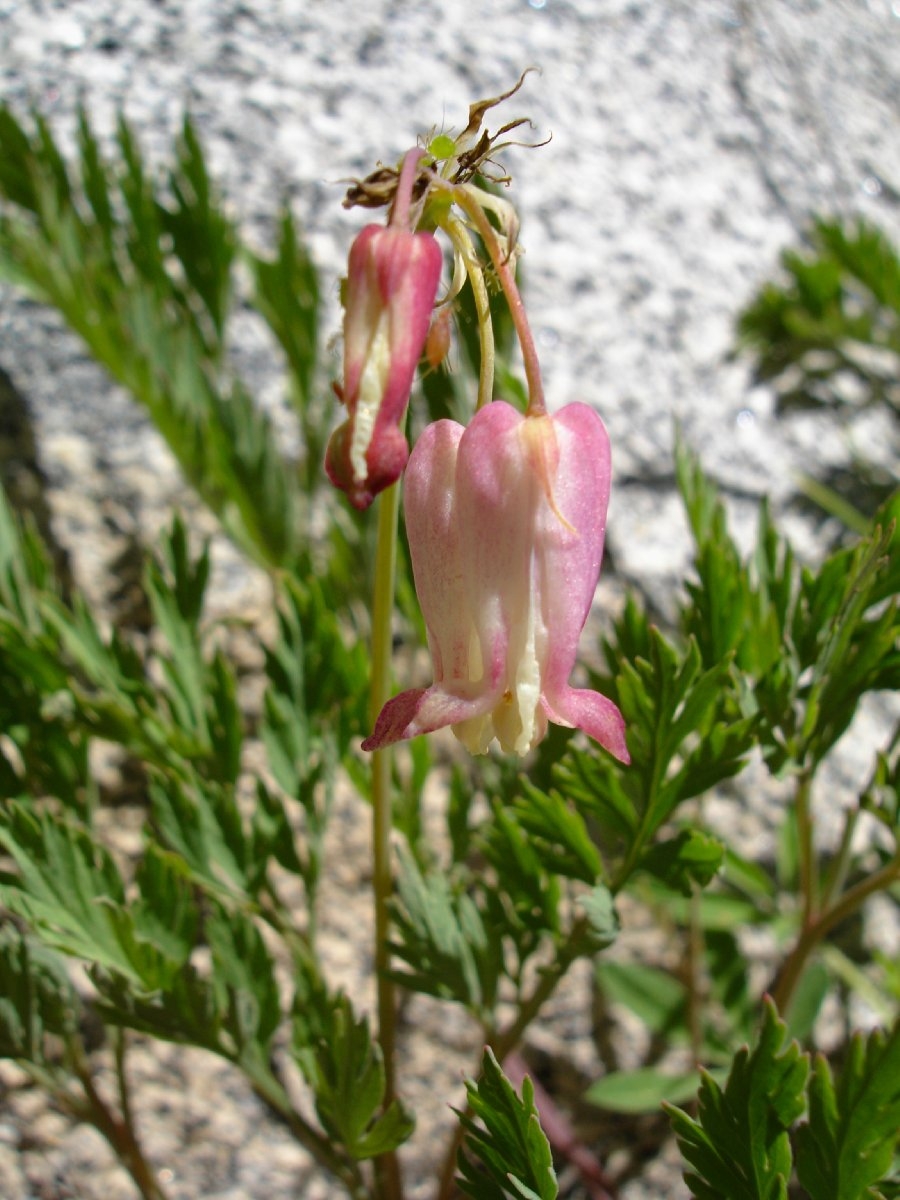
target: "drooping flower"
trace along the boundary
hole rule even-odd
[[[346,492],[353,506],[364,510],[376,494],[399,478],[408,459],[408,444],[400,426],[410,396],[415,370],[425,344],[442,267],[442,252],[431,232],[414,233],[399,226],[367,225],[354,240],[349,257],[344,326],[344,379],[339,393],[348,410],[348,418],[332,435],[326,451],[326,471],[333,484]]]
[[[579,638],[588,615],[600,570],[610,483],[610,445],[601,419],[590,407],[575,402],[554,415],[526,415],[498,400],[478,411],[467,428],[446,419],[428,426],[415,445],[405,476],[405,514],[417,593],[426,624],[434,672],[433,686],[404,692],[385,704],[363,749],[372,750],[449,725],[470,752],[482,753],[495,737],[505,751],[524,754],[542,739],[550,722],[581,729],[625,763],[629,761],[622,715],[612,701],[595,691],[570,687]]]

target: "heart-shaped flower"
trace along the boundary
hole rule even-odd
[[[570,687],[578,642],[592,603],[600,569],[610,485],[610,449],[605,427],[593,408],[573,403],[554,416],[522,413],[499,400],[479,410],[468,427],[444,419],[427,427],[411,453],[405,479],[405,515],[417,593],[425,620],[434,669],[434,685],[402,693],[385,704],[363,749],[372,750],[449,725],[470,752],[482,753],[495,737],[505,751],[524,755],[544,737],[548,722],[581,729],[623,762],[629,762],[622,715],[612,701],[595,691]]]

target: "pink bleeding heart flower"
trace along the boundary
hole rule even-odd
[[[610,444],[601,418],[585,404],[571,404],[552,417],[545,414],[524,416],[506,402],[496,401],[479,410],[467,428],[446,419],[428,426],[414,447],[406,473],[405,515],[417,593],[425,620],[434,671],[433,686],[404,692],[385,704],[363,749],[372,750],[450,725],[470,752],[483,753],[495,737],[505,751],[524,755],[542,739],[550,722],[583,730],[624,763],[629,761],[622,715],[613,702],[597,692],[569,686],[579,639],[590,609],[600,569],[610,484]]]
[[[333,484],[346,492],[352,504],[361,510],[369,506],[376,494],[394,482],[403,471],[410,450],[400,426],[412,388],[414,374],[426,340],[442,266],[441,248],[431,232],[414,233],[402,227],[370,224],[356,236],[349,255],[344,324],[344,376],[342,389],[337,389],[348,410],[348,419],[332,434],[326,452],[326,471]]]

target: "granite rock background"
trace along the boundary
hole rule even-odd
[[[95,0],[0,0],[0,96],[22,113],[35,103],[70,148],[79,99],[106,138],[123,107],[152,162],[165,158],[186,107],[192,112],[229,209],[255,243],[270,244],[279,200],[288,197],[323,275],[325,338],[339,332],[337,281],[360,214],[341,210],[342,181],[398,156],[422,131],[463,126],[469,102],[507,89],[527,65],[540,67],[500,116],[530,115],[543,149],[508,151],[513,199],[522,215],[526,293],[553,408],[577,398],[598,406],[612,434],[615,476],[607,546],[618,579],[639,584],[665,614],[689,556],[689,542],[674,485],[672,438],[677,420],[725,491],[739,535],[750,537],[758,498],[767,493],[802,555],[815,557],[833,531],[794,504],[796,473],[849,463],[853,446],[877,460],[889,443],[877,413],[841,430],[824,414],[775,419],[770,391],[752,386],[747,362],[732,359],[734,317],[816,214],[869,216],[900,241],[900,3],[896,0],[460,0]],[[29,464],[17,466],[19,480],[44,479],[46,515],[80,585],[103,604],[103,582],[131,543],[151,540],[177,502],[203,523],[164,446],[136,406],[91,363],[54,315],[0,286],[0,365],[18,396],[15,420]],[[234,1080],[213,1064],[170,1051],[147,1060],[151,1152],[171,1164],[169,1186],[176,1200],[247,1200],[328,1195],[321,1182],[303,1175],[303,1158]],[[6,1200],[127,1197],[130,1187],[93,1138],[45,1110],[32,1116],[0,1090],[0,1195]],[[293,434],[282,404],[281,360],[252,321],[236,320],[234,353],[246,380]],[[228,548],[217,544],[217,602],[224,611],[252,611],[265,605],[264,587]],[[623,1191],[623,1200],[683,1195],[671,1164],[644,1190]],[[444,1062],[423,1088],[440,1120],[447,1098],[438,1081],[459,1069]],[[324,354],[322,404],[333,404],[327,377],[338,365],[332,348]],[[428,1149],[420,1140],[411,1155],[427,1171]],[[14,402],[0,400],[4,438]],[[165,1134],[164,1109],[178,1133]]]

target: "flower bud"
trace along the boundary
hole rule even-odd
[[[582,729],[624,763],[629,761],[622,716],[614,702],[596,692],[569,686],[581,632],[589,612],[599,574],[610,485],[609,439],[598,415],[585,404],[569,404],[557,416],[523,414],[499,400],[479,410],[467,428],[447,419],[427,426],[411,454],[405,482],[405,516],[417,593],[425,620],[434,669],[434,685],[402,693],[386,704],[363,748],[371,750],[449,725],[470,752],[482,753],[495,737],[505,751],[524,755],[541,740],[549,722]]]
[[[326,471],[333,484],[345,491],[354,507],[365,509],[377,494],[400,476],[408,458],[408,445],[400,427],[410,395],[415,372],[426,338],[442,267],[442,252],[433,234],[374,224],[365,227],[355,239],[349,257],[344,324],[344,379],[340,394],[348,410],[347,420],[332,434],[326,453]]]
[[[443,364],[450,350],[452,333],[452,311],[445,306],[440,308],[434,313],[425,343],[425,357],[428,364],[432,369],[436,369]]]

